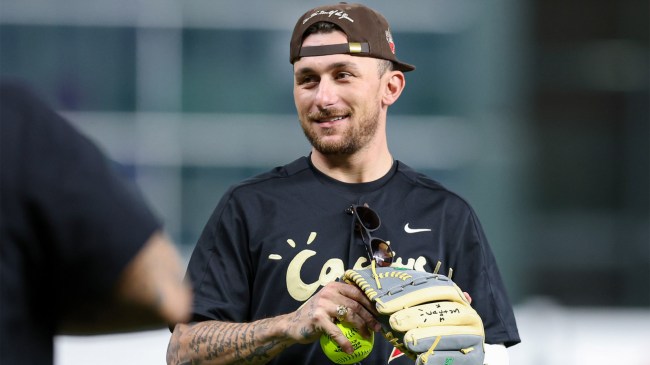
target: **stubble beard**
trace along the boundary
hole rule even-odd
[[[367,145],[374,136],[378,128],[379,110],[376,109],[367,114],[359,116],[359,125],[337,126],[340,128],[329,128],[322,131],[322,136],[309,124],[301,120],[300,122],[306,137],[312,146],[319,152],[324,155],[351,155],[357,152]],[[338,142],[326,141],[321,137],[337,134],[342,128],[339,127],[345,127],[344,132]],[[334,114],[335,115],[348,114],[350,120],[356,115],[350,111],[344,113],[340,113],[336,110],[327,110],[321,113],[324,117]],[[309,115],[302,118],[306,120],[313,116]]]

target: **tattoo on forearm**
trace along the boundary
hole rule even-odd
[[[189,349],[196,355],[203,354],[203,360],[208,361],[223,357],[233,358],[233,364],[263,364],[288,346],[279,339],[273,339],[261,342],[260,338],[270,326],[272,318],[251,323],[237,323],[215,322],[208,325],[194,326],[190,331]]]

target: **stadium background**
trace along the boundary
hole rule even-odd
[[[416,72],[407,75],[407,89],[389,114],[389,138],[393,155],[442,182],[472,202],[487,232],[515,306],[524,343],[512,349],[513,364],[614,363],[622,356],[632,365],[650,365],[650,356],[640,350],[650,342],[650,307],[650,61],[648,0],[413,0],[365,2],[384,13],[391,23],[399,57],[417,66]],[[287,0],[275,1],[193,1],[0,0],[0,77],[22,79],[99,144],[125,173],[138,183],[184,254],[190,251],[216,202],[230,184],[308,153],[309,148],[296,121],[292,96],[292,68],[288,61],[288,39],[296,18],[307,9],[323,2]],[[86,357],[106,353],[91,363],[162,363],[168,334],[164,330],[127,335],[56,339],[58,365],[90,362]]]

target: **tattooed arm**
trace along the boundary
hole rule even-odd
[[[167,364],[180,365],[201,363],[202,364],[264,364],[295,342],[281,333],[277,326],[281,320],[280,318],[271,318],[249,323],[234,323],[215,321],[208,321],[191,324],[178,324],[174,330],[167,352]]]
[[[335,282],[327,285],[295,312],[249,323],[235,323],[216,321],[208,321],[191,324],[177,324],[172,335],[167,352],[167,365],[203,364],[207,365],[236,364],[265,364],[288,347],[297,343],[307,344],[316,341],[322,333],[328,333],[348,353],[352,352],[351,344],[332,321],[338,305],[343,305],[350,309],[345,319],[359,328],[364,336],[371,336],[368,327],[376,331],[381,327],[373,317],[374,310],[367,299],[356,287],[343,283]]]

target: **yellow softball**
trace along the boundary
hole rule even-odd
[[[357,329],[349,323],[341,322],[336,324],[342,332],[351,343],[354,350],[352,354],[345,353],[336,342],[332,340],[331,335],[323,334],[320,339],[320,343],[323,351],[330,360],[337,364],[353,364],[358,362],[367,357],[372,350],[374,342],[374,333],[371,331],[371,336],[368,340],[362,336]]]

